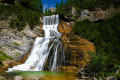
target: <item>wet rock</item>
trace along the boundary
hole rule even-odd
[[[21,76],[16,76],[15,75],[14,80],[23,80],[25,79]]]

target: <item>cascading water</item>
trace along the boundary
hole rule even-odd
[[[62,34],[58,32],[59,18],[59,16],[57,15],[54,15],[50,16],[45,16],[43,17],[44,23],[43,28],[45,32],[45,37],[41,38],[41,37],[36,38],[35,43],[34,41],[34,46],[32,50],[31,54],[28,58],[25,63],[17,66],[15,66],[12,68],[8,68],[8,71],[18,70],[25,71],[40,71],[47,70],[54,71],[59,70],[59,69],[64,63],[65,59],[65,55],[64,51],[62,47],[62,43],[58,40],[61,36]]]

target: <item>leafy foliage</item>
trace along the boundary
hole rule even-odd
[[[58,15],[66,16],[64,15],[71,17],[72,16],[71,13],[71,8],[72,8],[70,3],[72,2],[68,2],[72,0],[66,1],[66,3],[62,2],[64,1],[62,0],[59,6],[57,2],[56,6],[56,10],[55,14],[60,14]]]
[[[117,71],[118,67],[120,64],[120,54],[119,56],[120,52],[120,37],[119,39],[120,33],[120,13],[117,14],[113,16],[108,19],[104,20],[105,21],[91,22],[91,21],[87,19],[88,20],[78,21],[76,22],[72,30],[75,34],[80,35],[80,36],[89,40],[93,42],[95,46],[96,50],[96,52],[94,55],[90,55],[93,57],[90,63],[88,63],[88,68],[86,70],[87,73],[90,74],[91,74],[98,77],[102,77],[109,76],[113,74]]]

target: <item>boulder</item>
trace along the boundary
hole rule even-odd
[[[23,80],[25,79],[21,76],[16,76],[15,75],[14,80]]]

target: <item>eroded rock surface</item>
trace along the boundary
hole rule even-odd
[[[40,36],[44,36],[44,32],[41,28],[40,26],[35,26],[35,27],[32,31],[29,26],[28,24],[24,29],[25,30],[19,31],[16,29],[9,28],[9,21],[0,21],[0,50],[7,54],[7,55],[12,57],[13,58],[17,60],[20,60],[21,56],[27,53],[28,53],[29,49],[31,48],[36,37]]]
[[[65,47],[66,53],[67,64],[70,66],[74,67],[73,68],[77,67],[81,67],[85,66],[85,61],[89,61],[90,59],[89,51],[90,52],[95,52],[95,49],[93,43],[90,42],[84,39],[83,39],[80,37],[71,32],[72,28],[72,27],[74,23],[67,23],[62,21],[59,26],[59,31],[64,34],[62,35],[61,40],[62,41]]]
[[[105,10],[99,9],[101,8],[96,8],[96,10],[92,11],[91,11],[87,9],[85,9],[81,11],[80,20],[83,20],[88,18],[89,19],[92,21],[104,20],[105,19],[111,16],[115,13],[116,13],[120,12],[120,7],[116,8],[114,8],[111,4],[110,8],[109,8]]]

